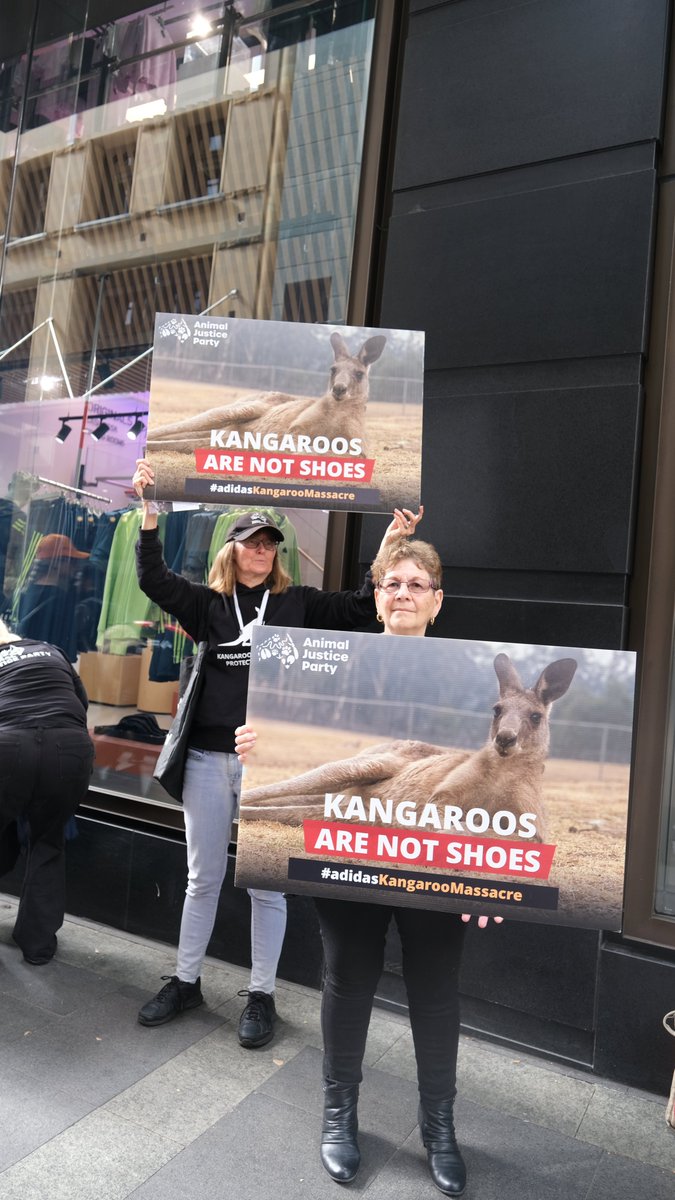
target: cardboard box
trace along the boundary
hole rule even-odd
[[[93,651],[85,653],[80,656],[78,665],[80,677],[86,689],[91,702],[120,706],[136,706],[141,666],[141,656],[137,654],[133,655],[121,655],[107,654]]]
[[[136,703],[139,710],[155,713],[172,713],[174,709],[174,703],[178,693],[178,680],[165,682],[157,682],[149,680],[149,671],[153,651],[151,647],[146,647],[140,656],[141,662],[139,683]]]

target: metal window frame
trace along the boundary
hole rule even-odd
[[[645,396],[634,569],[630,592],[630,648],[638,650],[638,671],[635,738],[626,863],[623,936],[641,942],[675,950],[675,919],[655,913],[654,905],[665,792],[672,768],[667,759],[669,748],[667,717],[673,668],[675,597],[675,542],[672,531],[675,506],[675,164],[675,71],[671,71],[669,92],[670,102],[660,172],[660,184],[653,278],[650,342],[645,378]]]

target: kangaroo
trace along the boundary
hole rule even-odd
[[[549,716],[553,702],[567,692],[577,667],[576,660],[568,658],[555,661],[544,668],[533,687],[524,687],[514,666],[506,653],[499,653],[493,661],[499,684],[499,701],[495,704],[487,743],[477,751],[455,751],[424,742],[401,740],[371,746],[349,759],[331,762],[288,780],[251,789],[243,799],[242,812],[247,817],[298,825],[304,817],[320,818],[323,814],[325,792],[357,793],[366,802],[376,796],[383,802],[413,801],[420,811],[426,804],[456,807],[463,815],[470,809],[482,809],[491,817],[504,810],[517,818],[526,813],[535,815],[535,841],[546,841],[546,826],[542,800],[543,771],[550,744]]]
[[[363,455],[365,414],[369,391],[369,369],[382,353],[387,339],[381,334],[368,338],[353,356],[340,333],[334,331],[330,338],[334,359],[326,390],[320,398],[300,397],[278,392],[262,393],[228,404],[210,409],[190,418],[153,428],[147,442],[149,450],[172,449],[188,453],[208,441],[214,429],[254,434],[285,433],[310,439],[320,437],[331,440],[337,437],[359,442]],[[309,446],[299,452],[311,452]]]

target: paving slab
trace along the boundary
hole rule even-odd
[[[593,1099],[595,1084],[593,1078],[553,1073],[531,1058],[469,1038],[462,1038],[458,1063],[458,1089],[460,1096],[489,1109],[494,1109],[574,1137]]]
[[[672,1200],[675,1193],[675,1174],[671,1171],[649,1166],[621,1156],[604,1152],[602,1157],[591,1188],[585,1200]]]
[[[199,1009],[165,1026],[147,1029],[137,1023],[138,996],[128,997],[118,991],[106,994],[98,1005],[85,1007],[0,1048],[0,1075],[4,1069],[12,1068],[40,1079],[45,1088],[72,1089],[90,1098],[92,1106],[102,1104],[192,1043],[209,1033],[222,1020],[213,1014]]]
[[[185,1200],[205,1196],[218,1200],[336,1200],[339,1191],[320,1165],[318,1150],[322,1103],[320,997],[314,990],[280,980],[277,997],[281,1018],[274,1041],[257,1052],[240,1048],[236,1031],[249,972],[211,958],[204,964],[203,983],[207,1004],[164,1026],[148,1030],[137,1023],[137,1010],[174,968],[174,948],[78,919],[66,919],[55,961],[45,967],[28,967],[11,940],[16,900],[0,896],[0,1197],[4,1200]],[[574,1068],[465,1036],[460,1045],[457,1127],[469,1170],[468,1200],[671,1200],[675,1195],[675,1133],[664,1124],[665,1099],[605,1080]],[[348,1194],[376,1200],[437,1200],[416,1124],[417,1097],[415,1059],[407,1017],[376,1008],[371,1022],[359,1109],[363,1166]]]
[[[26,963],[19,949],[12,941],[11,945],[0,942],[0,992],[7,997],[11,996],[20,1002],[27,1002],[31,1007],[62,1015],[72,1012],[87,1004],[96,1004],[105,993],[111,990],[111,983],[109,979],[95,971],[72,966],[57,956],[47,964],[35,965]]]
[[[254,1089],[283,1066],[285,1059],[279,1057],[282,1052],[276,1044],[254,1051],[242,1049],[236,1038],[236,1027],[224,1025],[181,1052],[108,1101],[105,1108],[150,1131],[158,1131],[183,1146],[188,1145],[244,1099]]]
[[[56,1020],[54,1014],[33,1005],[9,992],[4,992],[1,985],[2,975],[0,970],[0,1051],[5,1044],[15,1041]]]
[[[123,1200],[134,1192],[140,1183],[157,1172],[180,1148],[158,1133],[149,1139],[147,1133],[103,1109],[91,1113],[3,1173],[0,1182],[1,1200]]]
[[[89,1113],[91,1106],[90,1100],[72,1090],[67,1091],[57,1088],[46,1090],[40,1080],[19,1071],[3,1068],[0,1092],[0,1172],[31,1153]],[[0,1182],[0,1195],[4,1196],[4,1178]]]
[[[675,1172],[675,1131],[667,1125],[664,1118],[665,1100],[619,1086],[601,1086],[596,1089],[577,1134],[578,1139],[600,1146],[616,1154],[652,1164]],[[675,1179],[672,1193],[675,1197]]]
[[[258,1092],[250,1096],[137,1190],[133,1200],[170,1200],[184,1198],[188,1187],[192,1196],[234,1197],[238,1200],[336,1200],[336,1185],[323,1170],[318,1156],[319,1113],[309,1122],[304,1111],[283,1100]],[[369,1162],[349,1189],[349,1196],[360,1195],[366,1191],[378,1169],[393,1152],[388,1142],[365,1131],[360,1140]]]

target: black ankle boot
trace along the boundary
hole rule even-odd
[[[433,1182],[446,1196],[458,1197],[463,1194],[466,1184],[466,1168],[456,1141],[453,1117],[453,1101],[449,1100],[428,1108],[419,1105],[418,1117],[423,1144],[427,1151],[428,1166]]]
[[[343,1084],[330,1080],[324,1080],[324,1113],[320,1152],[322,1164],[330,1176],[336,1181],[342,1183],[349,1183],[355,1178],[360,1164],[360,1154],[356,1139],[358,1129],[357,1108],[359,1084]]]

